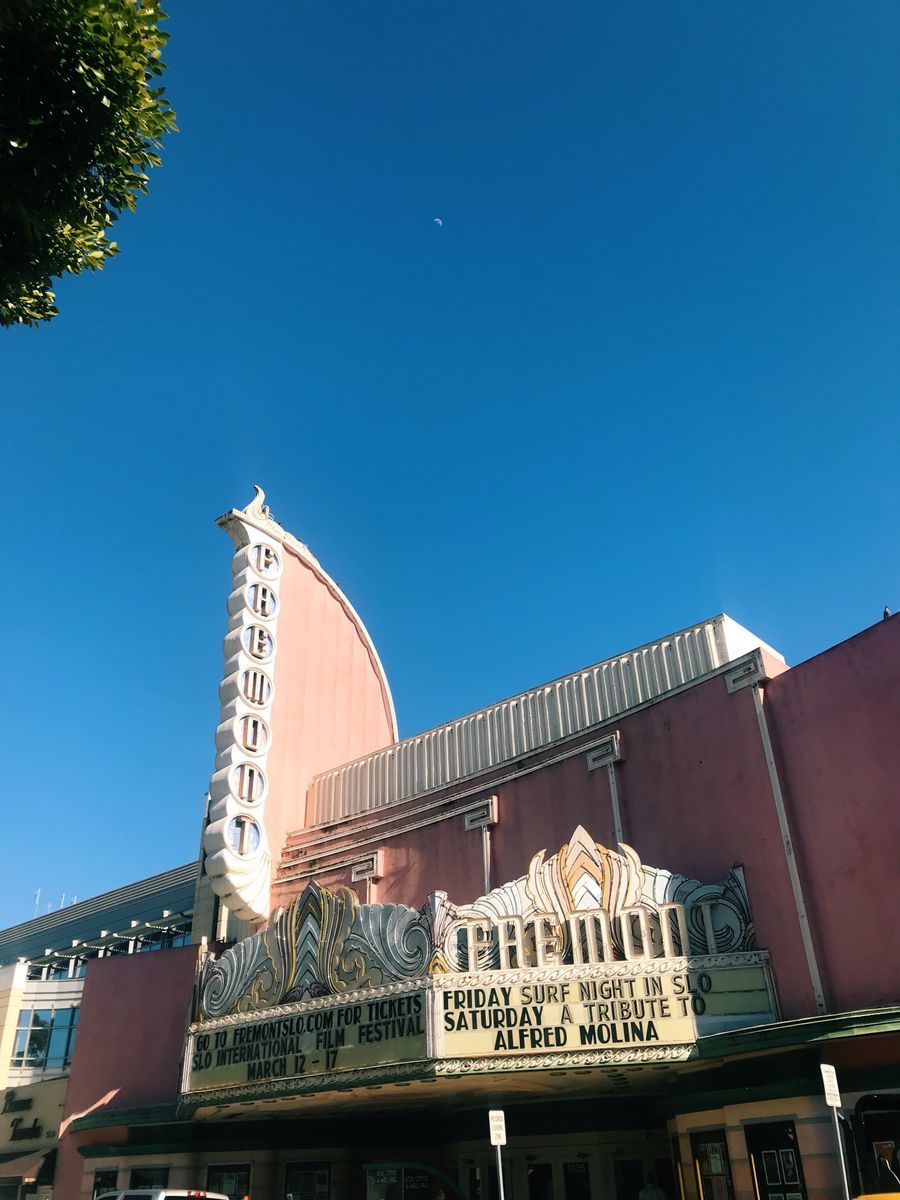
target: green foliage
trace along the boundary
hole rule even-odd
[[[147,192],[148,168],[160,165],[159,151],[164,133],[175,128],[174,115],[158,81],[165,67],[160,56],[168,35],[160,30],[159,0],[0,0],[0,325],[36,325],[57,315],[50,278],[87,269],[97,270],[119,250],[107,235],[122,209],[135,210],[139,194]]]

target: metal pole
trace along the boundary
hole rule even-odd
[[[624,835],[621,816],[615,771],[615,761],[610,761],[607,765],[607,769],[615,839],[620,846],[624,839]]]
[[[501,1148],[499,1144],[496,1147],[498,1180],[499,1196],[499,1200],[505,1200],[503,1175],[501,1153]],[[844,1200],[850,1200],[846,1196]]]
[[[490,827],[487,825],[482,825],[482,843],[483,871],[485,896],[491,891],[491,860],[490,837]]]
[[[759,686],[753,685],[751,690],[769,776],[777,819],[779,824],[788,873],[792,889],[809,974],[818,1014],[827,1013],[827,1007],[804,899],[798,866],[793,846],[783,794],[775,760],[763,704],[762,694]]]
[[[847,1169],[845,1159],[843,1138],[839,1120],[838,1110],[835,1106],[831,1108],[833,1116],[834,1125],[841,1170],[844,1200],[850,1200],[850,1193]]]

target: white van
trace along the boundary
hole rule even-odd
[[[105,1192],[98,1195],[95,1200],[186,1200],[190,1198],[196,1200],[231,1200],[226,1195],[202,1190],[190,1190],[163,1188],[147,1188],[145,1189],[129,1189]]]

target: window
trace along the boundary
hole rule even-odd
[[[77,1005],[57,1008],[24,1009],[20,1012],[11,1062],[12,1067],[28,1068],[40,1070],[62,1070],[70,1065],[73,1051],[79,1010]]]
[[[103,1193],[117,1190],[117,1177],[118,1173],[117,1169],[107,1169],[94,1172],[94,1177],[92,1193],[93,1200]]]
[[[71,977],[71,968],[72,958],[50,960],[46,959],[31,963],[27,970],[27,980],[32,981],[63,981]]]
[[[625,1158],[613,1160],[615,1192],[616,1200],[633,1200],[639,1193],[644,1186],[645,1180],[643,1163],[640,1159]],[[701,1200],[711,1200],[708,1196]]]
[[[230,1200],[240,1200],[250,1194],[250,1167],[248,1163],[238,1165],[213,1165],[208,1167],[206,1191],[226,1194]]]
[[[526,1170],[529,1200],[554,1200],[552,1163],[544,1162],[528,1163]]]
[[[582,1160],[563,1162],[563,1179],[565,1200],[591,1200],[591,1190],[589,1162]]]
[[[446,1178],[425,1165],[413,1163],[369,1164],[366,1168],[366,1200],[435,1200],[446,1195]],[[485,1193],[482,1189],[482,1179],[486,1173],[480,1167],[470,1167],[468,1173],[468,1194],[471,1200],[484,1200]],[[504,1179],[505,1195],[512,1196],[509,1188],[508,1163],[504,1161]],[[325,1196],[320,1192],[304,1192],[300,1197],[294,1195],[294,1200],[309,1200],[309,1196]],[[327,1170],[322,1170],[321,1186],[327,1185]],[[316,1168],[324,1168],[327,1164],[308,1164],[316,1174]],[[292,1164],[299,1171],[304,1172],[305,1164]],[[487,1174],[496,1179],[496,1173],[492,1165]],[[290,1173],[287,1182],[291,1182]]]
[[[153,951],[161,949],[163,944],[163,936],[161,931],[154,931],[146,934],[137,940],[135,948],[136,952],[140,953]]]
[[[168,1183],[169,1166],[154,1166],[152,1167],[136,1167],[131,1170],[129,1187],[133,1189],[166,1188]]]
[[[745,1137],[750,1157],[757,1200],[806,1200],[807,1196],[801,1159],[797,1143],[796,1129],[793,1121],[746,1124],[744,1128]]]
[[[854,1144],[851,1127],[842,1114],[839,1118],[845,1147],[845,1156],[852,1183],[859,1184],[850,1195],[861,1192],[900,1193],[900,1097],[889,1093],[866,1095],[859,1100],[856,1109],[860,1133],[858,1158]]]
[[[292,1163],[287,1165],[285,1180],[285,1196],[292,1196],[293,1200],[328,1200],[330,1189],[330,1171],[328,1163],[316,1162]]]
[[[734,1200],[734,1191],[729,1158],[724,1129],[701,1133],[691,1134],[691,1143],[698,1186],[698,1190],[701,1200]]]

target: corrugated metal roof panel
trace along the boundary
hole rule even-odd
[[[333,822],[448,785],[539,750],[699,678],[759,646],[780,659],[781,655],[726,615],[722,614],[475,712],[317,776],[313,782],[314,824]]]
[[[85,900],[0,931],[0,966],[20,959],[41,956],[48,947],[55,949],[68,948],[75,939],[80,941],[99,936],[102,929],[115,930],[127,927],[131,921],[143,922],[160,916],[163,910],[176,912],[192,910],[199,863],[195,861]]]

